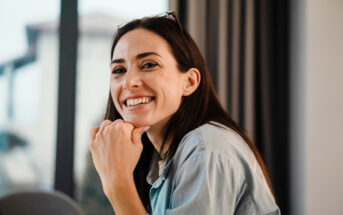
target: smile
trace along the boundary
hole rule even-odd
[[[134,98],[125,100],[124,103],[127,107],[137,106],[137,105],[150,103],[151,101],[155,99],[155,97],[140,97],[138,98]]]

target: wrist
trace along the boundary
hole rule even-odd
[[[104,191],[107,197],[111,199],[121,195],[131,186],[135,186],[133,174],[119,174],[121,175],[117,175],[113,178],[112,182],[104,186]]]
[[[117,214],[146,214],[146,212],[140,198],[135,185],[134,180],[133,174],[122,174],[115,178],[112,184],[108,184],[106,194],[107,197],[111,203],[114,209]]]

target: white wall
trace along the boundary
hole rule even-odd
[[[308,214],[320,214],[343,215],[343,150],[343,106],[343,0],[309,0],[307,4],[308,9],[307,34],[307,87],[306,98],[307,106],[306,110],[307,150],[307,207]]]
[[[291,94],[293,103],[291,109],[293,114],[292,119],[292,150],[293,162],[292,177],[293,183],[292,187],[294,207],[291,214],[299,214],[318,215],[322,214],[339,215],[343,214],[343,112],[343,0],[304,0],[292,2],[297,6],[293,19],[291,28],[298,30],[291,35],[292,41],[291,61],[293,90]]]

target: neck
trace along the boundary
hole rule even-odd
[[[163,142],[164,134],[164,128],[166,124],[167,123],[161,122],[157,123],[157,124],[150,126],[149,131],[148,129],[147,134],[154,147],[159,153],[162,158],[163,159],[164,159],[164,155],[167,151],[169,147],[170,143],[169,138],[167,141],[164,147],[162,153],[161,151],[161,147]]]

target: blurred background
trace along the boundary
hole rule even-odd
[[[134,19],[158,14],[170,10],[176,10],[182,24],[193,36],[205,58],[218,94],[223,105],[232,116],[247,132],[259,149],[266,163],[282,214],[307,215],[320,214],[343,215],[343,161],[343,54],[343,0],[288,0],[283,1],[267,0],[120,0],[0,0],[0,196],[16,190],[30,189],[59,190],[74,198],[87,214],[113,214],[111,206],[102,192],[100,181],[95,171],[88,149],[89,130],[99,124],[104,116],[109,89],[110,67],[110,51],[112,39],[118,25]]]

